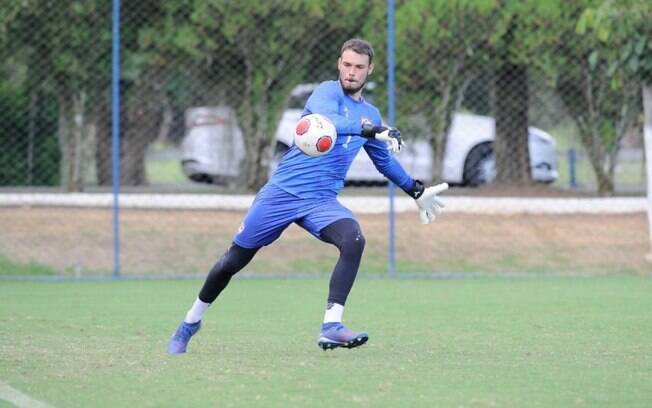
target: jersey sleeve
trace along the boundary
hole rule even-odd
[[[361,135],[361,123],[355,120],[350,119],[340,114],[340,105],[341,91],[338,87],[338,84],[333,82],[326,82],[319,85],[313,92],[306,104],[303,114],[304,116],[311,113],[318,113],[327,116],[334,124],[338,134],[357,135]]]
[[[414,185],[415,181],[405,170],[395,157],[389,151],[385,142],[374,139],[370,139],[364,144],[364,148],[377,170],[396,185],[405,191],[410,190]]]

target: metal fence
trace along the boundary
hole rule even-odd
[[[191,194],[182,196],[189,208],[207,194],[251,194],[264,183],[278,158],[287,147],[287,125],[297,118],[315,83],[337,77],[336,62],[342,42],[356,36],[370,40],[376,49],[375,71],[365,93],[401,131],[409,146],[398,158],[411,173],[431,183],[445,180],[458,187],[451,194],[578,196],[640,195],[645,192],[640,79],[628,67],[652,49],[648,26],[639,26],[641,40],[625,42],[622,36],[604,36],[602,23],[623,10],[611,1],[552,2],[548,1],[290,1],[148,0],[139,2],[26,0],[3,2],[0,13],[0,141],[0,182],[5,198],[14,193],[100,194],[111,192],[119,158],[119,188],[123,194]],[[8,204],[0,209],[5,224],[0,239],[0,265],[27,273],[104,274],[112,269],[115,213],[106,205],[86,207],[24,207]],[[120,220],[123,270],[127,273],[202,273],[230,240],[243,213],[185,209],[174,210],[125,209]],[[400,270],[422,271],[491,270],[595,270],[598,263],[623,266],[620,256],[589,257],[586,263],[527,261],[510,266],[508,261],[490,265],[491,255],[474,263],[452,259],[442,262],[448,251],[421,258],[399,242],[410,241],[413,227],[392,232]],[[291,273],[304,270],[328,272],[330,266],[300,231],[289,230],[279,250],[293,261],[272,258],[249,271]],[[363,216],[373,233],[369,271],[386,270],[387,216]],[[344,195],[386,195],[385,189],[364,188],[382,181],[362,155],[356,172],[350,173]],[[652,6],[633,0],[631,12],[650,16]],[[297,247],[315,257],[312,266],[294,258]],[[116,51],[120,51],[119,78],[112,77]],[[639,225],[638,213],[623,222]],[[531,250],[506,241],[516,252]],[[118,48],[113,24],[120,23]],[[597,238],[599,247],[608,247],[607,238]],[[119,152],[112,150],[116,145],[112,135],[119,135]],[[483,226],[485,232],[499,225],[497,221]],[[492,242],[483,249],[496,254]],[[632,252],[643,250],[634,242]],[[450,234],[460,234],[452,224]],[[557,250],[552,237],[550,251]]]

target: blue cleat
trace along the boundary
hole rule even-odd
[[[332,349],[339,347],[352,348],[360,346],[367,342],[369,337],[367,333],[363,332],[354,332],[349,329],[339,322],[323,323],[322,326],[318,344],[323,350]]]
[[[169,354],[176,354],[185,353],[189,342],[192,336],[196,334],[201,327],[201,321],[192,324],[182,321],[169,341],[167,350]]]

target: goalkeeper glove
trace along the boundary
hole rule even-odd
[[[375,126],[369,123],[365,123],[362,127],[362,136],[368,138],[373,138],[387,142],[390,150],[394,153],[400,152],[403,147],[403,143],[400,131],[395,128],[390,128],[383,126]]]
[[[444,206],[443,202],[439,198],[437,194],[448,189],[448,183],[441,183],[431,187],[425,188],[422,182],[416,180],[413,188],[409,191],[406,192],[414,198],[419,209],[421,224],[428,224],[436,220],[436,217],[440,215]]]

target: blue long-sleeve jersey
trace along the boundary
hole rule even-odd
[[[293,145],[283,157],[269,182],[287,192],[301,198],[334,197],[342,190],[346,174],[359,150],[363,147],[379,172],[405,191],[414,187],[414,179],[410,177],[388,149],[384,142],[374,139],[362,138],[361,131],[363,122],[370,122],[375,125],[382,125],[381,115],[376,107],[362,99],[358,101],[345,94],[339,81],[325,81],[315,89],[306,104],[302,116],[317,112],[326,116],[335,124],[337,132],[336,144],[329,153],[318,157],[310,157]]]

